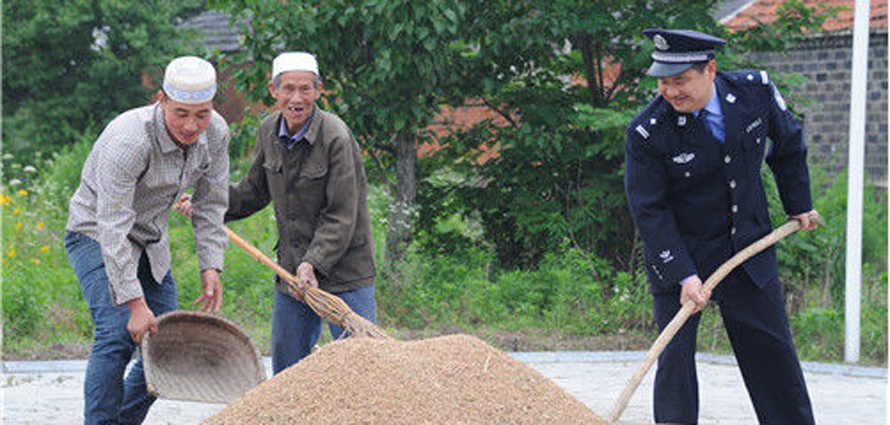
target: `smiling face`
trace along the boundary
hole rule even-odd
[[[320,88],[314,73],[306,71],[290,71],[279,74],[277,78],[277,88],[274,81],[269,82],[269,91],[276,101],[276,105],[284,116],[290,133],[294,134],[306,123],[312,112],[314,105],[320,94]]]
[[[701,70],[696,67],[691,68],[682,73],[668,77],[658,78],[658,85],[659,91],[666,101],[668,101],[677,112],[690,113],[697,111],[705,107],[713,95],[713,85],[716,74],[716,62],[712,60]]]
[[[212,101],[196,104],[188,104],[169,99],[162,91],[159,96],[160,103],[164,114],[164,122],[169,135],[176,141],[182,145],[189,146],[195,143],[203,131],[209,126],[212,115],[213,107]]]

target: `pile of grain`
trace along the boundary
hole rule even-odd
[[[411,342],[362,338],[350,338],[330,344],[247,393],[204,422],[209,425],[226,424],[289,424],[293,423],[330,424],[487,424],[500,423],[523,424],[602,424],[606,422],[542,375],[506,354],[471,336],[452,335]]]

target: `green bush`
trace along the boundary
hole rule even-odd
[[[496,248],[483,229],[480,217],[451,205],[420,230],[397,274],[389,271],[383,259],[386,219],[392,198],[381,184],[369,186],[369,205],[380,272],[377,281],[379,317],[386,328],[419,329],[456,325],[467,330],[482,329],[521,331],[530,329],[587,336],[628,333],[655,338],[648,284],[639,269],[631,276],[596,254],[581,250],[565,235],[544,252],[534,268],[507,268],[499,259]],[[80,170],[95,137],[88,134],[70,148],[48,160],[34,157],[30,171],[10,157],[4,158],[4,176],[0,192],[2,212],[2,256],[4,344],[8,351],[60,342],[90,342],[92,322],[62,245],[68,200],[79,181]],[[814,192],[814,202],[829,224],[814,232],[796,234],[778,243],[780,270],[787,294],[789,318],[802,359],[840,361],[843,338],[843,277],[836,264],[843,261],[845,193],[843,179]],[[887,364],[887,290],[886,239],[887,214],[885,192],[871,191],[865,207],[862,324],[862,360],[868,364]],[[242,323],[264,352],[268,352],[273,293],[273,273],[236,247],[227,250],[223,282],[225,289],[222,314]],[[181,308],[190,309],[201,288],[191,224],[175,212],[169,220],[174,273],[179,288]],[[272,257],[278,233],[271,207],[228,226]],[[703,316],[699,342],[703,350],[730,352],[716,308],[708,308]],[[244,170],[250,160],[247,148],[240,146],[232,168]],[[785,219],[781,210],[772,210],[776,224]],[[438,179],[459,179],[457,175],[437,175]],[[826,181],[817,171],[814,182]],[[242,143],[250,143],[246,136],[239,136]]]

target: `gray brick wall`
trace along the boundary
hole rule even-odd
[[[833,176],[847,168],[852,47],[852,35],[846,34],[814,38],[786,52],[753,54],[750,58],[772,73],[797,73],[809,79],[784,96],[795,102],[798,111],[803,114],[805,136],[810,152],[810,163],[824,165]],[[867,180],[887,189],[888,133],[888,59],[887,52],[888,40],[886,30],[870,33],[869,41],[870,46],[868,72],[866,126],[866,176]]]

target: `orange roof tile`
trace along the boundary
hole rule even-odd
[[[786,0],[755,0],[751,5],[739,12],[724,24],[732,30],[743,30],[757,25],[761,23],[769,23],[777,19],[777,9]],[[827,32],[836,32],[851,29],[853,25],[855,0],[804,0],[805,4],[810,7],[835,6],[844,6],[843,10],[839,11],[837,17],[828,19],[823,26],[823,30]],[[870,9],[870,28],[875,29],[888,29],[888,0],[871,0]]]

